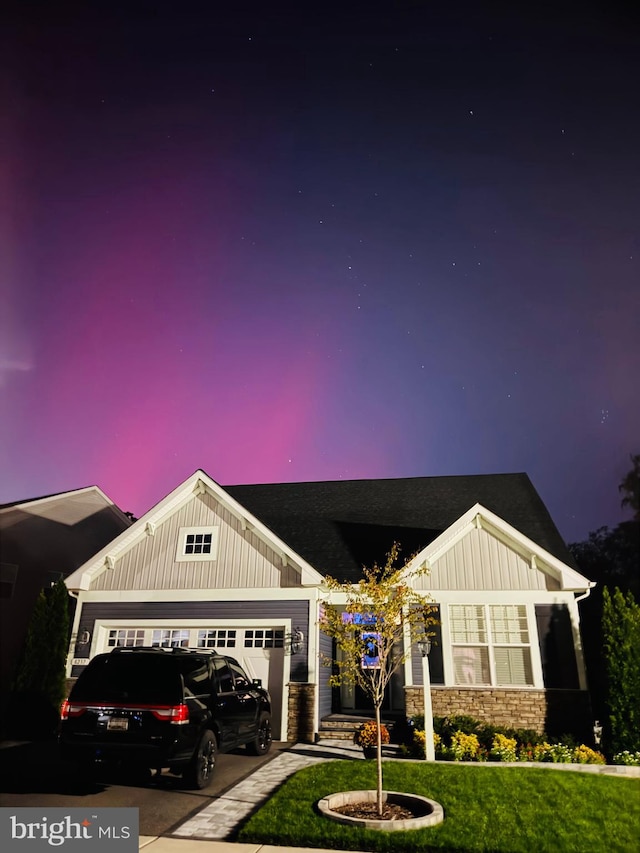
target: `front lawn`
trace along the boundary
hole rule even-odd
[[[300,771],[288,780],[240,829],[237,841],[363,851],[393,851],[397,853],[443,850],[471,853],[478,851],[497,853],[597,853],[601,851],[628,853],[637,850],[640,836],[640,780],[553,769],[422,764],[413,762],[384,762],[384,789],[421,794],[439,802],[445,810],[445,821],[439,826],[415,831],[387,833],[348,827],[319,816],[313,806],[324,795],[340,791],[376,788],[375,762],[343,760],[321,763]]]

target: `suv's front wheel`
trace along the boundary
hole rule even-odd
[[[252,741],[247,744],[247,750],[254,755],[261,755],[265,754],[270,750],[272,742],[271,720],[268,714],[264,714],[259,721],[258,731],[256,737]]]
[[[217,743],[215,735],[209,729],[203,733],[189,765],[182,776],[188,786],[200,789],[205,788],[210,782],[215,766],[217,747]]]

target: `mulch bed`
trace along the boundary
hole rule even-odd
[[[402,820],[416,817],[416,814],[406,807],[396,804],[383,802],[383,813],[379,816],[376,802],[363,802],[361,803],[353,803],[338,807],[333,808],[332,810],[353,818],[387,820]]]

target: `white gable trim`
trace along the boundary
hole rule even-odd
[[[0,516],[8,516],[9,518],[18,510],[31,515],[38,515],[46,512],[48,506],[54,507],[56,504],[94,494],[104,502],[105,508],[111,511],[129,527],[132,519],[124,513],[97,485],[86,487],[67,491],[39,498],[25,500],[0,507]]]
[[[407,575],[425,565],[430,567],[474,528],[482,528],[508,547],[512,548],[530,564],[532,571],[538,570],[548,574],[559,582],[562,590],[582,592],[593,588],[596,584],[568,566],[489,510],[477,503],[412,559],[407,568]]]
[[[19,508],[27,508],[55,502],[73,497],[91,493],[95,493],[104,500],[106,504],[119,510],[120,514],[124,514],[98,486],[94,485],[39,498],[31,499],[26,499],[23,501],[0,507],[0,513],[6,513]]]
[[[323,583],[323,577],[309,564],[232,497],[202,470],[198,469],[195,473],[93,557],[66,578],[65,583],[70,591],[89,590],[92,582],[104,571],[114,568],[119,558],[130,550],[144,537],[152,534],[156,527],[197,495],[208,493],[265,542],[279,557],[283,565],[289,564],[300,570],[302,586],[315,586]]]

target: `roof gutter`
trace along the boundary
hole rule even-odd
[[[589,597],[592,589],[596,586],[596,582],[590,582],[589,586],[583,594],[575,598],[575,602],[578,603],[585,599]]]

